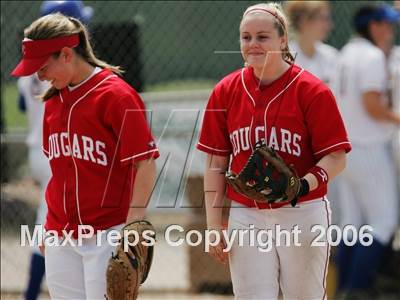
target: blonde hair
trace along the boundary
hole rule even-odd
[[[288,43],[288,22],[281,5],[278,3],[272,2],[267,3],[261,3],[250,6],[243,13],[242,22],[247,15],[254,13],[268,13],[274,16],[274,26],[277,30],[280,37],[286,37],[286,44],[282,52],[282,58],[286,61],[290,62],[294,62],[294,59],[289,50]]]
[[[35,21],[24,30],[24,37],[34,40],[48,39],[76,34],[79,35],[80,42],[78,46],[73,49],[77,55],[78,55],[92,66],[108,69],[121,76],[123,72],[120,67],[111,65],[99,59],[95,56],[91,45],[88,31],[84,25],[77,19],[72,17],[67,17],[59,13],[45,15]],[[41,98],[45,101],[57,94],[58,90],[54,87],[50,87]],[[58,55],[58,52],[53,55]]]
[[[295,32],[300,30],[300,24],[302,20],[311,20],[315,18],[322,9],[326,8],[330,9],[330,5],[328,1],[287,1],[284,5],[285,14],[286,13],[290,20],[291,26]]]

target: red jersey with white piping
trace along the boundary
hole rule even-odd
[[[247,161],[252,151],[253,145],[260,140],[265,140],[267,145],[277,151],[288,164],[293,164],[300,178],[324,156],[332,152],[344,149],[347,153],[351,148],[343,121],[338,110],[334,96],[327,86],[320,80],[305,70],[293,65],[279,78],[267,86],[260,86],[252,68],[248,67],[236,71],[223,78],[215,87],[210,97],[204,116],[203,124],[197,148],[209,154],[226,156],[231,155],[230,167],[233,172],[239,173]],[[250,207],[273,208],[284,206],[286,202],[268,205],[257,204],[253,201],[235,192],[232,187],[228,186],[227,197]],[[323,197],[326,193],[326,186],[310,192],[307,196],[300,198],[299,202]]]
[[[107,70],[102,70],[74,90],[65,88],[46,102],[43,130],[43,149],[50,162],[52,175],[45,194],[49,210],[45,226],[47,230],[77,230],[78,224],[91,225],[95,229],[105,229],[125,222],[131,199],[136,170],[133,162],[151,158],[157,158],[159,153],[146,120],[145,107],[137,92],[119,77]]]

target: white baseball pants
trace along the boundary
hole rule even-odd
[[[343,228],[347,224],[353,224],[357,229],[364,224],[372,226],[373,230],[372,234],[383,244],[387,244],[395,231],[398,223],[399,211],[399,197],[397,189],[397,177],[392,154],[389,145],[379,144],[365,147],[354,145],[352,150],[348,155],[347,162],[347,166],[340,176],[341,178],[339,189],[340,195],[341,227]]]
[[[318,233],[311,233],[310,228],[314,225],[319,224],[327,228],[330,221],[331,210],[327,198],[299,204],[294,209],[290,205],[278,209],[268,210],[259,210],[255,208],[239,207],[232,207],[230,212],[229,225],[230,235],[234,229],[249,229],[249,224],[254,224],[255,228],[262,229],[271,229],[276,234],[275,225],[279,224],[282,229],[291,230],[296,224],[301,231],[298,235],[298,241],[301,246],[294,246],[294,237],[290,237],[292,243],[287,247],[284,242],[286,238],[281,236],[281,245],[277,246],[277,239],[274,238],[270,252],[262,252],[255,246],[250,246],[250,236],[246,236],[242,246],[235,242],[229,256],[231,274],[235,299],[240,300],[246,300],[261,299],[265,300],[278,299],[279,288],[281,288],[284,299],[302,299],[306,300],[321,299],[326,299],[326,280],[330,248],[327,243],[318,247],[310,247],[311,243]]]
[[[50,295],[52,299],[75,299],[73,300],[84,299],[92,300],[101,299],[105,299],[106,289],[106,272],[108,260],[116,247],[110,245],[106,240],[106,233],[103,233],[101,241],[101,246],[97,246],[96,241],[96,236],[89,239],[84,239],[81,246],[74,246],[70,245],[46,247],[45,253],[46,278]],[[121,230],[124,225],[118,225],[109,229]]]

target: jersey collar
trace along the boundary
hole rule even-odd
[[[294,64],[288,68],[280,77],[268,85],[262,86],[259,85],[259,81],[254,74],[254,71],[252,67],[245,68],[244,73],[244,83],[248,91],[253,98],[257,101],[257,100],[269,102],[276,94],[286,87],[286,85],[302,70],[296,65]]]
[[[84,95],[93,87],[107,77],[107,76],[112,75],[112,72],[106,69],[104,69],[99,72],[91,77],[91,78],[75,89],[74,88],[71,92],[68,87],[63,88],[60,92],[62,96],[63,101],[70,102],[74,102],[78,99],[82,97]]]

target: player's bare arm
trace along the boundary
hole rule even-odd
[[[132,222],[136,220],[143,220],[145,217],[145,211],[152,193],[154,186],[156,174],[156,165],[154,159],[150,158],[151,159],[140,161],[134,164],[137,169],[135,180],[134,187],[131,203],[126,222],[127,224]]]
[[[378,121],[390,122],[400,126],[400,116],[393,111],[382,103],[382,94],[378,92],[374,91],[370,91],[363,94],[363,103],[364,107],[369,115],[374,119]]]
[[[208,154],[207,156],[204,177],[204,184],[205,200],[207,220],[207,228],[210,229],[222,230],[222,209],[224,200],[226,184],[225,177],[225,172],[229,163],[229,156],[219,156]],[[216,246],[210,248],[210,255],[222,263],[226,263],[228,258],[227,253],[222,251],[225,247],[225,243],[222,238],[220,243]]]
[[[204,182],[205,200],[207,216],[207,225],[209,229],[220,229],[222,225],[222,210],[225,192],[226,181],[225,180],[225,172],[228,166],[229,160],[229,156],[219,156],[208,154],[206,161],[206,167],[204,177]]]

